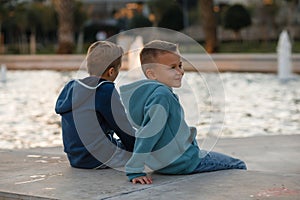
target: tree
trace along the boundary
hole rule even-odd
[[[169,0],[154,0],[152,1],[148,1],[147,3],[150,8],[153,12],[155,16],[154,26],[157,26],[158,22],[161,20],[162,16],[168,8],[174,4],[174,2]]]
[[[29,46],[30,48],[30,53],[34,54],[36,51],[36,47],[40,47],[42,50],[44,44],[53,43],[54,40],[56,40],[57,24],[57,20],[53,5],[45,2],[45,0],[23,1],[15,0],[5,1],[3,0],[3,4],[0,4],[0,23],[2,36],[0,48],[0,52],[4,53],[3,49],[4,45],[4,41],[7,45],[7,48],[5,50],[9,53],[29,53]],[[49,41],[50,38],[53,41]]]
[[[2,24],[4,20],[6,20],[7,17],[6,17],[8,14],[8,10],[6,6],[7,1],[2,0],[4,1],[0,4],[0,54],[3,54],[4,52],[4,34],[2,32]]]
[[[82,5],[83,5],[83,3],[79,1],[76,1],[75,5],[74,16],[74,24],[76,24],[76,27],[75,25],[74,30],[77,36],[77,44],[76,53],[81,53],[83,49],[84,37],[84,23],[87,19],[87,14]]]
[[[19,52],[22,53],[26,53],[28,52],[27,45],[27,41],[26,30],[28,27],[29,21],[28,21],[26,4],[24,1],[23,3],[17,4],[14,10],[12,18],[13,18],[13,22],[17,31],[19,32],[17,39],[18,39]]]
[[[224,24],[224,28],[230,29],[234,31],[236,40],[237,39],[240,38],[240,31],[241,29],[250,25],[251,25],[251,17],[247,9],[243,6],[239,4],[236,4],[228,8],[227,12],[225,13]]]
[[[135,14],[132,19],[131,19],[129,23],[129,27],[130,29],[134,28],[147,27],[151,27],[152,25],[152,23],[148,18],[141,14]]]
[[[177,0],[177,1],[180,5],[180,7],[182,7],[183,16],[183,20],[184,28],[186,28],[191,24],[193,24],[193,15],[197,14],[198,13],[197,6],[197,1],[199,0]]]
[[[73,0],[53,0],[53,1],[56,11],[58,15],[59,26],[58,35],[58,46],[57,53],[62,54],[69,54],[73,53],[74,47],[74,11],[75,1]]]
[[[183,13],[179,3],[177,1],[163,0],[154,0],[152,1],[148,1],[148,4],[150,8],[153,12],[155,16],[154,26],[155,26],[172,29],[177,31],[182,29],[184,28],[183,21]]]
[[[205,36],[205,49],[208,53],[212,53],[217,52],[218,44],[217,34],[217,30],[216,21],[213,9],[213,0],[199,0],[200,10],[202,18],[202,24]]]
[[[160,21],[158,22],[158,26],[161,27],[171,29],[178,31],[182,30],[184,28],[183,19],[183,13],[181,9],[178,5],[179,4],[174,4],[170,6],[163,14]]]
[[[30,54],[35,54],[36,52],[36,34],[38,27],[43,27],[41,18],[43,15],[43,11],[45,10],[42,3],[40,2],[32,2],[32,3],[28,5],[27,12],[27,19],[29,23],[27,28],[30,28],[30,40],[29,44],[30,48]]]

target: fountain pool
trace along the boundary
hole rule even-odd
[[[223,127],[221,137],[248,137],[262,135],[277,135],[300,134],[300,75],[295,75],[294,79],[284,83],[278,80],[277,74],[241,73],[223,73],[220,75],[222,80],[225,94],[225,120],[217,122],[222,124]],[[56,99],[61,89],[66,82],[76,75],[76,72],[36,71],[7,71],[7,82],[0,82],[0,148],[12,149],[19,148],[48,147],[62,145],[60,123],[60,117],[54,113],[54,107]],[[200,100],[201,106],[196,120],[189,116],[194,116],[195,109],[191,106],[185,105],[185,115],[190,125],[195,125],[198,130],[198,139],[214,133],[208,132],[210,124],[210,113],[219,111],[210,108],[205,87],[201,89],[201,85],[196,81],[201,78],[196,72],[186,72],[185,77],[191,87],[200,88],[197,94]],[[190,93],[183,89],[177,91],[181,100],[190,99]],[[210,79],[214,79],[218,75],[211,73],[204,73],[200,76]],[[121,71],[120,76],[124,75],[125,71]]]

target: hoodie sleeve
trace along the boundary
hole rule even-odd
[[[156,94],[151,96],[150,96],[145,105],[144,110],[144,117],[142,125],[136,132],[136,138],[133,155],[127,163],[126,166],[126,174],[131,182],[133,178],[145,175],[144,170],[144,166],[146,161],[149,157],[155,146],[160,139],[164,131],[166,123],[168,118],[169,112],[169,103],[168,96],[164,94]]]
[[[99,111],[100,111],[105,120],[109,125],[109,126],[117,135],[120,139],[127,150],[132,152],[133,150],[135,139],[134,135],[135,131],[128,120],[122,103],[121,102],[120,97],[118,93],[113,84],[106,84],[108,83],[104,84],[102,88],[104,92],[103,91],[98,94],[102,95],[98,98],[101,99],[101,104],[98,104],[98,108],[95,108]]]
[[[70,112],[72,109],[72,93],[73,89],[72,88],[74,81],[71,81],[67,83],[61,91],[57,99],[55,107],[55,112],[58,114],[62,114],[66,112]]]

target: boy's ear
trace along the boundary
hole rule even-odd
[[[114,68],[112,66],[108,71],[108,76],[112,76],[114,71]]]
[[[145,73],[147,77],[148,78],[153,80],[157,79],[156,78],[154,71],[150,68],[148,68],[147,70],[146,68],[146,73]]]

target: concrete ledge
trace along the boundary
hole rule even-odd
[[[299,143],[300,135],[293,135],[291,136],[270,136],[234,139],[221,139],[218,143],[214,150],[235,156],[241,158],[247,163],[249,170],[230,170],[190,175],[172,175],[172,176],[153,174],[154,183],[151,185],[134,185],[128,182],[124,172],[118,171],[112,169],[100,170],[91,170],[75,169],[70,167],[63,152],[61,147],[53,148],[43,148],[23,150],[0,150],[1,157],[0,172],[0,200],[9,199],[167,199],[208,199],[212,200],[233,199],[237,199],[241,200],[248,199],[300,199],[300,160]]]
[[[85,55],[0,55],[0,64],[5,64],[9,70],[59,70],[65,71],[78,70],[85,58]]]
[[[201,56],[202,55],[187,54],[182,56],[193,64],[194,68],[185,62],[184,65],[186,71],[195,71],[195,67],[199,72],[217,72],[215,71],[224,72],[249,72],[272,73],[277,73],[278,66],[277,59],[277,54],[211,54],[210,57],[205,55]],[[292,65],[294,73],[300,73],[300,54],[293,54],[292,57]]]
[[[250,72],[273,73],[277,72],[277,54],[212,54],[209,56],[206,55],[184,54],[182,56],[190,62],[184,62],[184,67],[186,71],[193,71],[197,70],[201,72],[216,72],[217,70],[221,72]],[[58,70],[63,71],[78,70],[85,58],[85,55],[0,55],[0,64],[5,64],[9,70]],[[294,54],[292,57],[293,73],[300,73],[300,54]],[[128,69],[128,63],[126,59],[124,60],[122,68],[124,70]],[[214,63],[211,62],[213,59]]]

